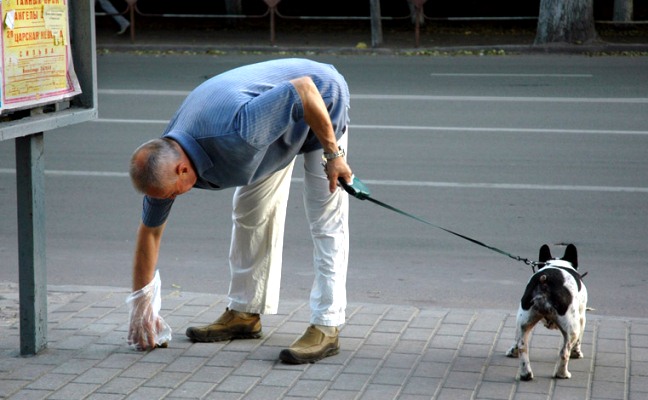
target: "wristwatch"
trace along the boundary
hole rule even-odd
[[[327,161],[335,159],[340,157],[344,157],[346,155],[345,151],[342,147],[338,147],[338,151],[333,153],[328,153],[324,152],[322,156],[323,160]]]

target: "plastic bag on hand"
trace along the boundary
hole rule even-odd
[[[161,282],[158,270],[151,282],[141,289],[133,292],[127,297],[126,302],[129,306],[130,313],[129,315],[130,325],[128,337],[129,344],[140,350],[157,347],[165,347],[167,343],[171,340],[172,332],[170,327],[159,314],[161,306]]]

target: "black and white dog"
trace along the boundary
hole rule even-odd
[[[520,379],[526,381],[534,379],[529,359],[529,339],[532,330],[537,323],[542,320],[547,328],[560,330],[564,339],[563,346],[559,354],[560,358],[558,368],[555,377],[566,379],[571,377],[568,367],[569,358],[582,358],[581,344],[586,321],[587,290],[578,272],[577,249],[573,244],[569,244],[562,259],[553,259],[549,247],[545,244],[540,248],[539,261],[545,265],[530,278],[521,301],[517,315],[516,342],[505,354],[509,357],[520,357]]]

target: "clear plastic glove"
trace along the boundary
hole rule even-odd
[[[156,347],[166,347],[172,336],[172,332],[170,327],[159,314],[161,306],[161,281],[159,275],[159,271],[156,271],[154,278],[151,282],[141,289],[132,293],[127,297],[126,302],[129,306],[130,312],[130,324],[128,336],[128,343],[133,346],[138,350],[143,350],[152,349]]]

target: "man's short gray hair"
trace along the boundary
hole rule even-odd
[[[170,139],[162,138],[148,141],[136,149],[131,158],[129,172],[132,183],[136,190],[144,194],[150,188],[159,189],[165,188],[169,183],[173,183],[174,179],[173,171],[170,167],[180,159],[181,155],[173,142]]]

